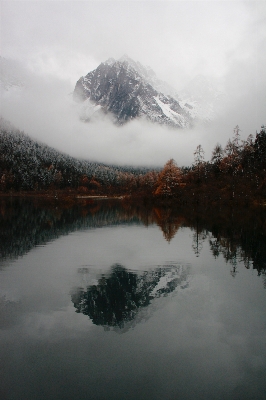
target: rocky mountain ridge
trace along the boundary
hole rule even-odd
[[[110,113],[117,124],[122,125],[128,121],[137,118],[144,118],[155,123],[176,128],[186,128],[191,127],[193,123],[193,119],[189,113],[183,108],[179,104],[178,100],[155,89],[160,83],[152,70],[148,70],[142,67],[140,63],[136,63],[124,57],[119,60],[110,59],[105,62],[100,64],[97,68],[78,80],[73,95],[74,100],[81,102],[87,102],[88,107],[83,116],[83,120],[90,120],[92,112],[101,110],[105,114]],[[154,80],[155,84],[151,84]]]
[[[88,121],[98,113],[112,115],[113,120],[119,125],[136,118],[145,118],[152,122],[177,128],[188,128],[199,122],[207,122],[213,120],[223,101],[225,96],[218,83],[201,75],[197,76],[182,89],[179,93],[167,83],[159,79],[151,67],[146,67],[125,55],[118,60],[111,58],[100,64],[97,68],[78,80],[73,95],[75,100],[82,103],[81,110],[81,119]]]
[[[81,103],[77,106],[81,120],[88,121],[108,115],[116,124],[121,125],[136,118],[143,118],[155,123],[176,128],[188,128],[198,123],[205,123],[214,119],[217,114],[221,114],[227,97],[219,82],[201,75],[196,76],[183,89],[178,91],[167,83],[159,79],[151,67],[146,67],[125,55],[118,60],[111,58],[98,66],[95,70],[80,78],[77,83],[73,95],[74,99]],[[24,96],[25,89],[36,84],[33,74],[19,61],[0,57],[0,88],[3,98],[10,98],[14,95]]]

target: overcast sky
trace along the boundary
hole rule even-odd
[[[2,114],[33,136],[74,155],[96,159],[105,162],[140,164],[164,164],[171,156],[180,164],[191,163],[193,150],[201,142],[208,158],[213,147],[219,141],[223,146],[231,134],[235,125],[240,125],[244,139],[266,122],[266,59],[266,1],[258,1],[73,1],[10,1],[1,1],[1,56],[19,60],[31,71],[35,78],[35,84],[23,97],[2,95]],[[76,117],[76,110],[69,95],[79,77],[88,73],[110,57],[120,58],[123,54],[152,67],[158,77],[168,82],[178,90],[198,73],[223,80],[230,99],[226,113],[207,128],[198,128],[191,131],[170,131],[137,122],[119,129],[106,122],[84,126]]]

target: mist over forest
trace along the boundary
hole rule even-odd
[[[72,98],[73,87],[70,82],[52,77],[38,76],[28,72],[28,81],[25,87],[21,89],[14,88],[1,93],[2,104],[1,111],[2,116],[35,139],[40,140],[57,149],[68,153],[72,156],[109,164],[141,166],[163,166],[168,159],[174,158],[180,166],[191,164],[196,146],[201,143],[206,155],[206,159],[210,158],[211,152],[218,141],[223,147],[231,136],[234,128],[238,123],[240,127],[243,140],[247,138],[249,134],[255,134],[263,123],[262,107],[264,99],[257,100],[258,108],[250,108],[255,96],[248,91],[240,98],[228,96],[228,102],[213,121],[199,124],[191,129],[173,129],[153,124],[143,120],[134,120],[121,127],[116,127],[108,116],[102,119],[97,118],[89,123],[85,123],[79,119],[80,105],[75,103]]]
[[[213,149],[218,142],[224,147],[238,124],[241,130],[241,139],[246,140],[250,134],[255,134],[265,122],[265,93],[266,89],[265,62],[265,10],[262,3],[228,2],[209,3],[208,7],[204,2],[168,2],[166,7],[161,2],[97,3],[91,2],[84,7],[81,2],[67,2],[63,8],[59,2],[3,2],[2,12],[4,16],[1,33],[2,43],[2,56],[17,63],[17,72],[21,75],[24,86],[1,90],[1,116],[30,136],[72,156],[109,164],[140,166],[162,166],[173,157],[179,166],[191,166],[196,147],[200,144],[205,152],[205,159],[209,161]],[[191,129],[170,129],[140,120],[136,120],[117,128],[108,117],[85,123],[79,120],[80,107],[71,99],[76,81],[110,57],[119,58],[125,53],[145,66],[149,65],[161,79],[167,82],[179,92],[197,75],[203,75],[219,83],[225,94],[225,101],[215,118],[207,124],[197,124]],[[140,15],[144,16],[137,25],[133,22]],[[156,29],[160,14],[160,30]],[[107,38],[106,32],[112,32]]]

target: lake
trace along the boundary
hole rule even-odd
[[[56,399],[109,399],[124,400],[139,399],[226,399],[265,399],[266,387],[266,211],[259,209],[252,210],[226,209],[212,210],[159,208],[113,202],[91,200],[76,206],[42,205],[36,200],[0,199],[0,293],[1,399],[27,400]]]

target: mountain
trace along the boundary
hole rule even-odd
[[[190,115],[193,120],[199,122],[199,121],[206,122],[213,120],[220,110],[224,103],[227,97],[226,96],[223,87],[222,82],[217,79],[212,78],[202,75],[198,75],[186,84],[182,89],[178,91],[167,83],[159,79],[150,67],[143,67],[140,63],[133,60],[126,55],[124,55],[120,60],[128,62],[131,66],[133,68],[138,71],[142,78],[146,80],[153,88],[167,96],[170,96],[177,100],[183,109]]]
[[[172,98],[178,99],[179,97],[176,90],[167,83],[159,79],[154,72],[151,67],[145,67],[138,62],[139,61],[136,62],[130,58],[126,55],[122,56],[119,61],[125,61],[129,63],[131,67],[137,71],[142,77],[145,80],[156,90],[159,92],[165,94],[163,95],[174,97]]]
[[[191,127],[193,123],[193,119],[188,111],[180,105],[179,101],[170,94],[164,94],[167,92],[175,92],[168,85],[158,79],[152,69],[143,67],[140,63],[135,62],[125,55],[120,60],[109,59],[105,62],[100,64],[97,68],[78,80],[73,95],[73,99],[84,104],[82,119],[86,121],[91,119],[95,112],[105,114],[110,114],[118,125],[122,125],[128,121],[138,118],[145,118],[152,122],[177,128],[184,128]]]
[[[74,99],[80,103],[78,108],[81,120],[88,121],[108,115],[119,125],[136,118],[145,118],[152,122],[177,128],[187,128],[199,122],[210,122],[221,111],[226,98],[219,82],[201,75],[196,76],[183,89],[178,91],[167,83],[159,79],[151,67],[145,67],[140,63],[125,55],[118,60],[110,59],[100,64],[97,68],[78,80],[73,95]],[[0,88],[2,99],[9,99],[18,94],[24,95],[24,89],[35,85],[34,74],[30,71],[19,61],[0,57]]]

